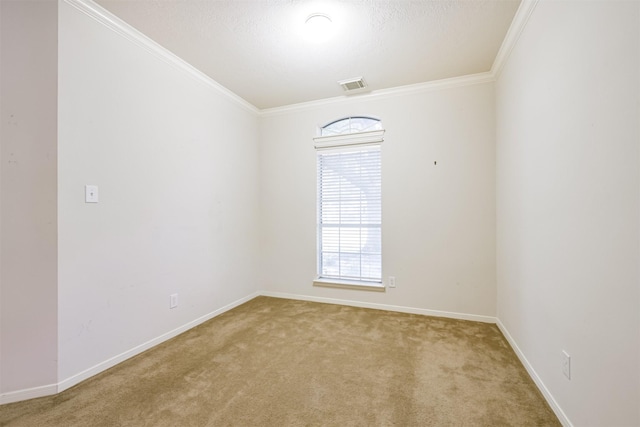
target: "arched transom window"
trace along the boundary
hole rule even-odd
[[[326,125],[321,128],[321,136],[328,136],[348,134],[378,130],[382,130],[382,126],[380,120],[371,117],[361,116],[356,116],[352,117],[347,117],[332,122]]]

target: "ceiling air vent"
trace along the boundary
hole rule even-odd
[[[338,81],[338,85],[339,83],[345,91],[350,92],[348,91],[353,91],[365,88],[367,86],[363,78],[361,77],[356,77],[358,78],[353,78],[340,81]]]

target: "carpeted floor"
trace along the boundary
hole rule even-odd
[[[495,325],[425,316],[274,298],[259,297],[55,396],[0,406],[0,426],[384,426],[557,426],[559,422]]]

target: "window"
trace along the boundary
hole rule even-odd
[[[330,123],[321,129],[321,137],[315,138],[317,153],[317,199],[318,278],[325,282],[365,285],[381,288],[382,277],[381,240],[381,146],[383,131],[379,120],[367,117],[350,117]]]
[[[326,136],[348,134],[377,130],[382,130],[381,122],[374,118],[359,116],[340,119],[330,123],[321,128],[321,135]]]

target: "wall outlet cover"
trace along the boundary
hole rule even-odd
[[[567,352],[563,350],[562,353],[562,371],[565,376],[567,379],[571,379],[571,357]]]

